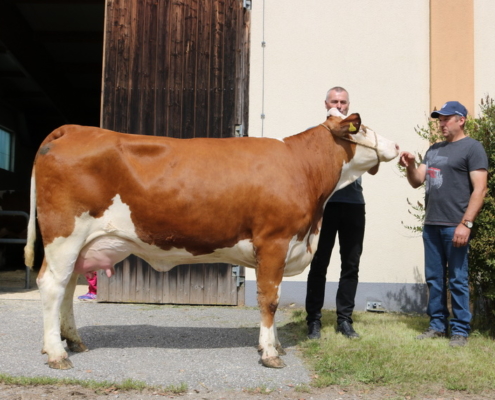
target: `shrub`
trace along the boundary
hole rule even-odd
[[[488,182],[488,192],[482,210],[476,220],[472,238],[470,242],[469,271],[474,309],[474,317],[473,326],[478,329],[488,331],[491,335],[495,335],[495,172],[495,107],[494,100],[487,97],[481,104],[481,114],[479,118],[468,120],[467,129],[470,136],[482,143],[487,153],[489,161]]]

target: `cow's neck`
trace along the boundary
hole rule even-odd
[[[308,189],[313,191],[324,204],[334,190],[340,178],[344,163],[348,164],[354,155],[354,145],[345,141],[341,141],[328,132],[325,128],[318,126],[309,130],[284,140],[298,156],[296,159],[304,160],[303,167],[306,171],[308,179],[312,187]]]

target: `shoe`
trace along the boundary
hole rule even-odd
[[[360,336],[353,328],[352,324],[347,321],[344,321],[339,324],[338,325],[336,330],[341,333],[345,336],[350,339],[355,339],[360,338]]]
[[[95,300],[97,299],[97,295],[94,293],[87,293],[87,294],[79,296],[78,299],[80,300],[84,300],[86,301],[91,300]]]
[[[321,322],[320,320],[316,320],[314,321],[308,322],[308,339],[314,340],[316,339],[320,339],[321,335],[320,330],[321,332]]]
[[[428,328],[427,330],[420,335],[416,336],[416,339],[420,340],[427,339],[442,338],[446,337],[446,336],[445,332],[443,332],[437,331],[431,328]]]
[[[455,334],[451,337],[449,345],[452,347],[462,347],[466,345],[467,343],[467,337],[460,335]]]

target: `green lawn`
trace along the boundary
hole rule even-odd
[[[468,393],[478,394],[495,390],[495,343],[490,337],[473,331],[465,348],[450,348],[448,339],[436,339],[418,340],[414,338],[428,327],[428,318],[424,316],[387,313],[355,312],[353,316],[355,330],[361,335],[360,339],[351,340],[335,332],[336,318],[334,311],[324,310],[322,336],[321,340],[308,340],[304,310],[293,310],[292,321],[287,327],[287,333],[298,342],[308,366],[315,372],[312,386],[321,388],[332,385],[375,388],[376,387],[387,387],[402,395],[416,395],[430,392],[431,388],[461,391]]]

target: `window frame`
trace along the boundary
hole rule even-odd
[[[7,169],[0,165],[0,170],[6,171],[9,172],[14,172],[15,150],[15,133],[12,129],[8,129],[8,128],[0,124],[0,130],[4,132],[10,136],[10,147],[8,155],[8,167]]]

